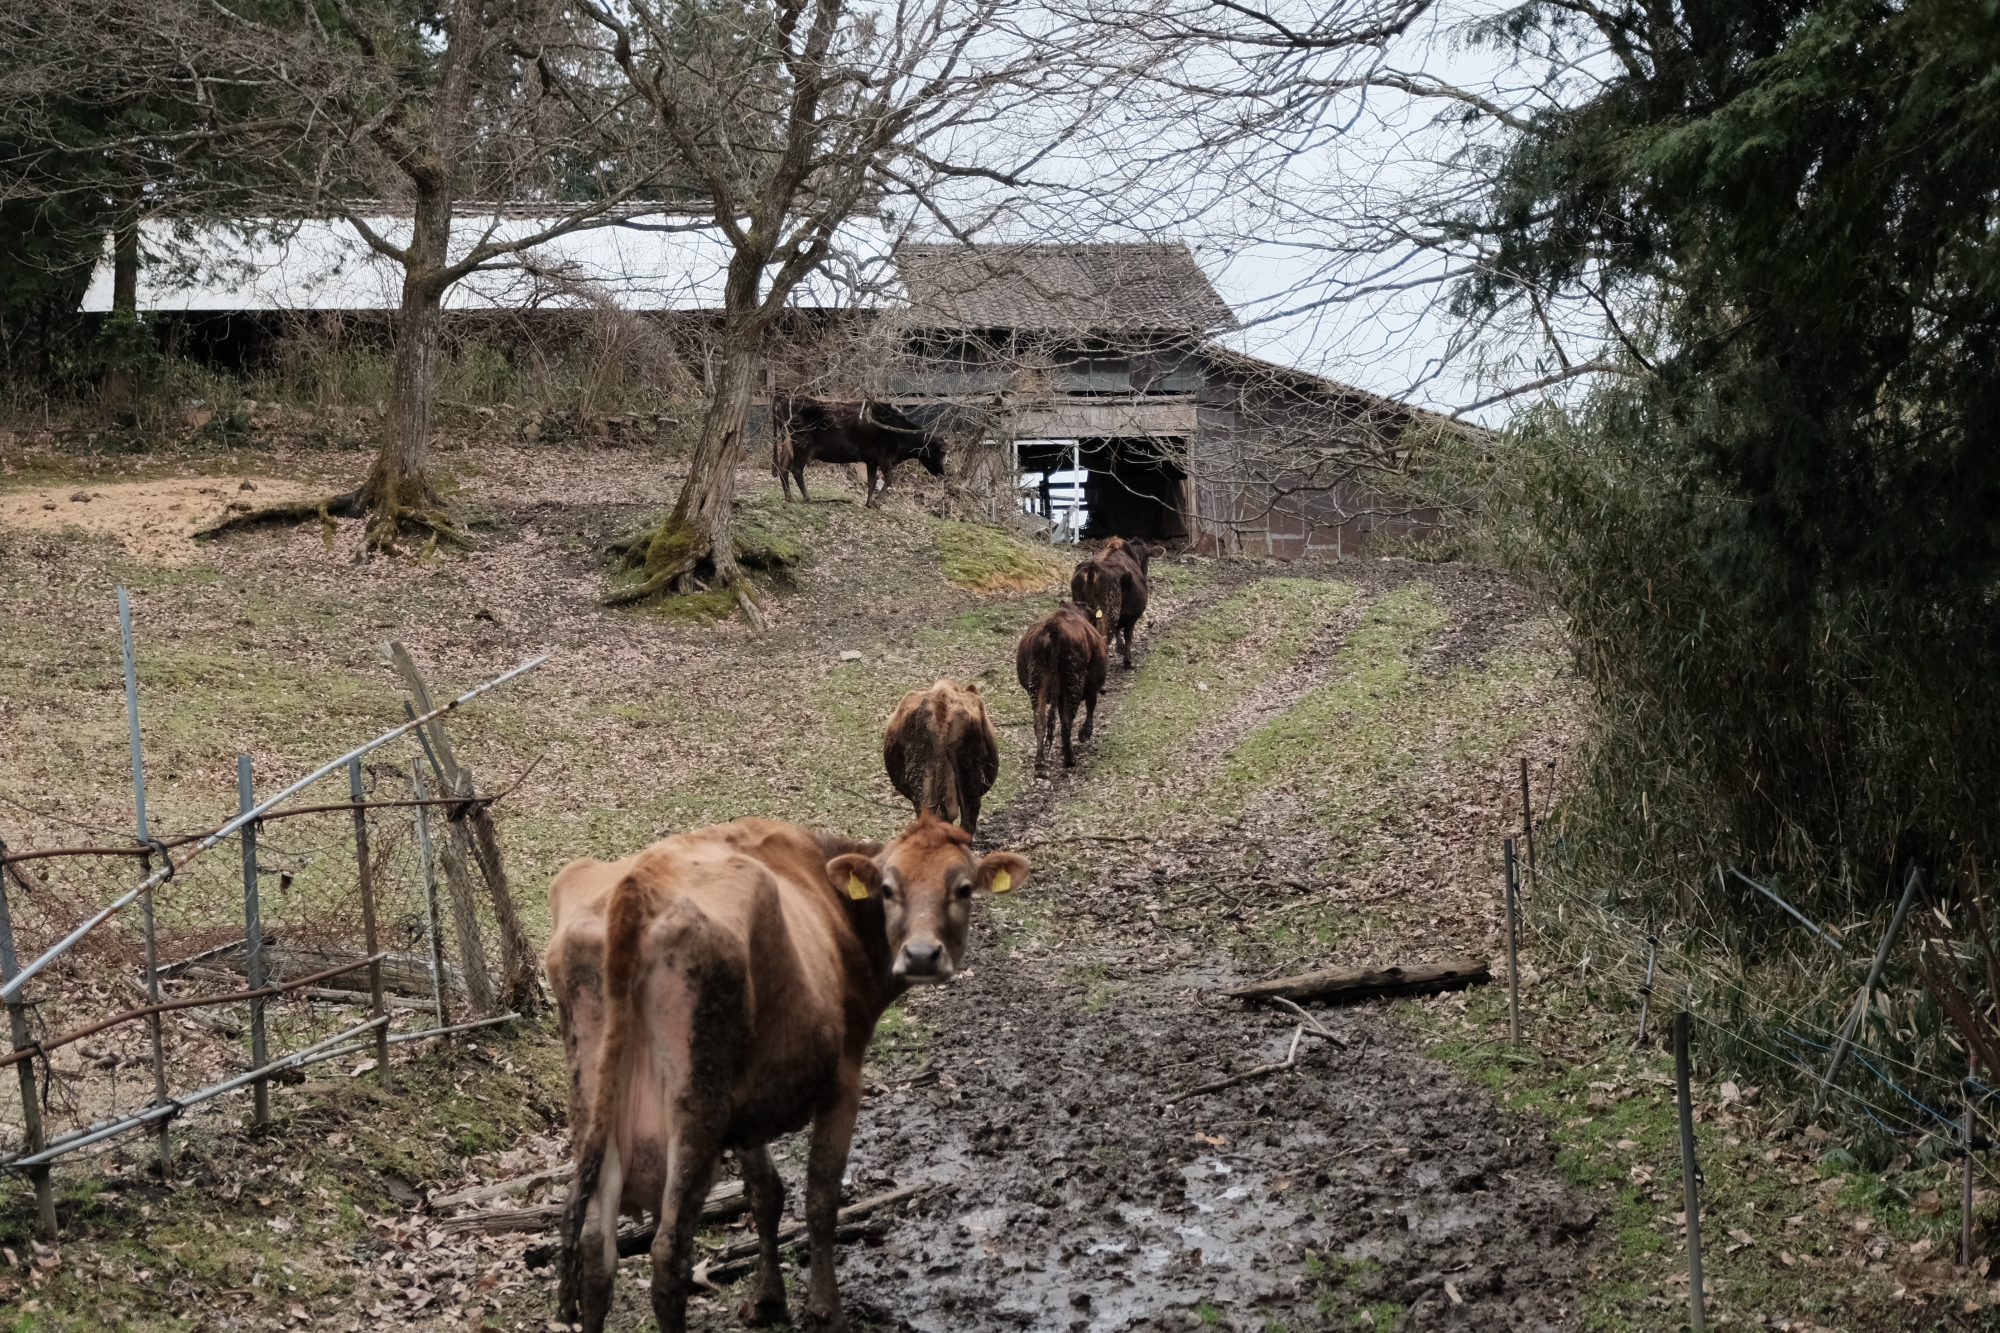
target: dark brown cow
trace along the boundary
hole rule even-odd
[[[1060,717],[1064,767],[1075,766],[1070,732],[1079,703],[1087,711],[1079,739],[1088,741],[1093,733],[1095,706],[1106,677],[1108,656],[1104,637],[1082,611],[1067,603],[1028,628],[1017,645],[1017,679],[1033,700],[1037,746],[1036,772],[1044,769],[1057,718]]]
[[[1108,639],[1115,631],[1122,603],[1121,577],[1109,568],[1093,559],[1086,559],[1078,564],[1073,572],[1071,583],[1071,598],[1078,608],[1087,614],[1096,628]]]
[[[1120,643],[1123,668],[1132,668],[1131,652],[1134,627],[1147,608],[1150,559],[1165,553],[1165,548],[1113,537],[1094,558],[1079,565],[1072,578],[1072,598],[1094,612],[1100,612],[1107,640]]]
[[[934,812],[947,821],[958,821],[969,834],[976,831],[981,800],[998,776],[999,758],[996,737],[977,686],[941,678],[929,690],[908,692],[895,708],[884,732],[884,764],[897,791],[914,804],[917,813]]]
[[[796,481],[801,501],[809,501],[804,478],[806,464],[815,461],[837,464],[864,463],[867,470],[867,506],[876,505],[878,473],[885,492],[896,463],[915,458],[935,477],[945,474],[942,444],[892,404],[877,402],[831,402],[800,396],[779,395],[772,402],[773,468],[789,501],[792,481]]]
[[[564,1220],[559,1318],[601,1333],[611,1301],[619,1216],[651,1211],[661,1220],[651,1249],[653,1310],[663,1333],[684,1333],[696,1225],[721,1152],[735,1150],[760,1240],[761,1268],[751,1311],[756,1322],[782,1321],[787,1309],[777,1247],[784,1188],[765,1146],[774,1138],[812,1124],[805,1213],[812,1261],[807,1324],[829,1330],[843,1325],[834,1269],[835,1216],[862,1088],[862,1060],[879,1015],[909,985],[948,982],[960,966],[974,894],[1005,891],[1027,880],[1028,864],[1011,852],[974,857],[967,832],[925,815],[886,845],[854,843],[772,820],[749,819],[670,837],[618,862],[573,861],[550,884],[553,937],[544,959],[558,998],[570,1073],[570,1110],[576,1169]]]

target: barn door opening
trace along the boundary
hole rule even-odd
[[[1082,535],[1094,540],[1118,536],[1163,541],[1187,537],[1184,471],[1177,461],[1183,441],[1176,438],[1142,437],[1080,440],[1081,463],[1085,470],[1084,503],[1087,519]]]
[[[1049,520],[1051,541],[1072,543],[1079,539],[1089,520],[1086,480],[1079,441],[1068,439],[1016,440],[1014,444],[1014,471],[1020,510]]]

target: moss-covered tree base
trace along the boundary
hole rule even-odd
[[[759,630],[767,626],[754,589],[742,566],[754,562],[759,551],[746,549],[742,542],[732,542],[732,558],[724,570],[715,559],[712,540],[695,525],[671,517],[657,526],[612,543],[609,548],[619,571],[644,570],[644,578],[636,584],[609,592],[603,599],[604,606],[628,606],[666,596],[689,593],[726,593]]]

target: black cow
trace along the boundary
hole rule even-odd
[[[894,465],[907,459],[917,459],[932,476],[944,475],[944,452],[940,442],[892,404],[871,401],[831,402],[801,396],[779,395],[772,403],[773,471],[780,477],[787,501],[791,499],[791,483],[796,480],[801,501],[809,500],[803,478],[806,464],[815,461],[837,464],[865,463],[867,471],[868,506],[876,505],[878,472],[882,491],[888,488]]]

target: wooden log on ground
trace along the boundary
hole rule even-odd
[[[556,1203],[515,1210],[500,1210],[444,1220],[437,1225],[448,1234],[501,1234],[553,1230],[560,1222],[565,1205]],[[702,1215],[704,1221],[715,1221],[733,1217],[748,1207],[743,1186],[738,1179],[716,1185],[707,1196]],[[551,1181],[569,1175],[569,1168],[561,1168],[555,1172],[538,1174]],[[640,1223],[628,1221],[621,1226],[621,1236],[640,1227]],[[527,1181],[505,1183],[509,1189]],[[645,1226],[649,1244],[653,1228]]]
[[[1421,994],[1457,989],[1491,980],[1490,969],[1486,960],[1467,958],[1409,967],[1369,968],[1335,968],[1279,978],[1227,991],[1233,997],[1250,1000],[1278,998],[1299,1002],[1312,1000],[1339,1001]]]

